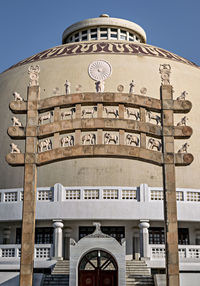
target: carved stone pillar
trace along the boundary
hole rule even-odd
[[[63,225],[62,221],[54,221],[53,224],[54,229],[53,240],[54,255],[54,259],[61,260],[62,260],[63,256],[63,236],[62,229],[64,225]]]
[[[148,229],[150,225],[149,222],[149,220],[141,220],[139,225],[140,231],[140,257],[145,257],[145,258],[149,257],[149,234]]]
[[[69,260],[70,258],[70,238],[72,230],[70,227],[66,227],[64,230],[64,258],[65,260]]]
[[[138,227],[134,227],[133,230],[133,259],[138,260],[139,260],[140,256],[140,234],[139,229]]]
[[[3,244],[10,244],[10,240],[11,228],[9,227],[7,227],[3,229]]]

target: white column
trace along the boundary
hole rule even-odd
[[[72,230],[71,227],[66,227],[64,230],[64,258],[65,260],[69,260],[70,258],[70,238]]]
[[[139,260],[140,256],[140,239],[139,228],[137,227],[133,227],[133,259],[138,260]]]
[[[59,259],[63,259],[63,236],[62,229],[64,225],[63,224],[61,220],[58,220],[53,222],[54,231],[53,238],[54,257],[52,258],[59,260]]]
[[[149,222],[149,220],[140,220],[140,225],[139,223],[140,231],[140,257],[145,257],[145,258],[149,257],[149,234],[148,229],[150,225]]]

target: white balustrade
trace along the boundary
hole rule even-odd
[[[180,245],[178,246],[179,252],[179,259],[182,260],[187,259],[188,263],[190,259],[196,259],[200,260],[200,246],[194,245]],[[150,246],[149,244],[150,252],[150,260],[155,260],[164,259],[165,257],[165,245],[163,244],[151,244]]]
[[[163,189],[159,187],[150,187],[145,184],[141,184],[140,187],[116,187],[110,186],[102,187],[98,186],[94,187],[65,187],[60,184],[57,184],[53,187],[46,187],[37,189],[37,202],[41,203],[44,202],[69,201],[70,200],[124,200],[128,201],[129,200],[141,202],[153,202],[158,203],[163,201],[164,197],[163,193]],[[200,202],[200,189],[182,189],[177,188],[176,194],[177,202],[180,203],[196,203]],[[0,190],[0,203],[18,203],[23,201],[23,189],[9,189],[5,190]]]
[[[3,244],[1,245],[0,246],[0,262],[1,260],[2,259],[19,259],[21,256],[21,245],[19,244]],[[52,254],[52,244],[35,244],[35,246],[34,255],[35,259],[41,259],[46,260],[51,258]]]

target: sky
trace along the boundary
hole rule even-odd
[[[147,35],[147,43],[170,51],[188,59],[200,65],[200,38],[199,34],[200,22],[200,18],[199,14],[200,8],[200,0],[169,0],[165,1],[159,0],[102,0],[100,1],[92,0],[0,0],[0,36],[0,73],[20,61],[32,55],[44,50],[61,44],[62,34],[67,27],[76,22],[89,18],[95,18],[104,13],[108,14],[112,17],[126,19],[134,22],[140,25],[145,31]]]

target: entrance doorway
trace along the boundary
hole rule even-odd
[[[100,250],[95,250],[86,254],[82,259],[79,264],[78,279],[78,285],[81,286],[118,286],[118,280],[117,282],[118,275],[118,271],[117,264],[114,258],[108,253],[104,251]]]

